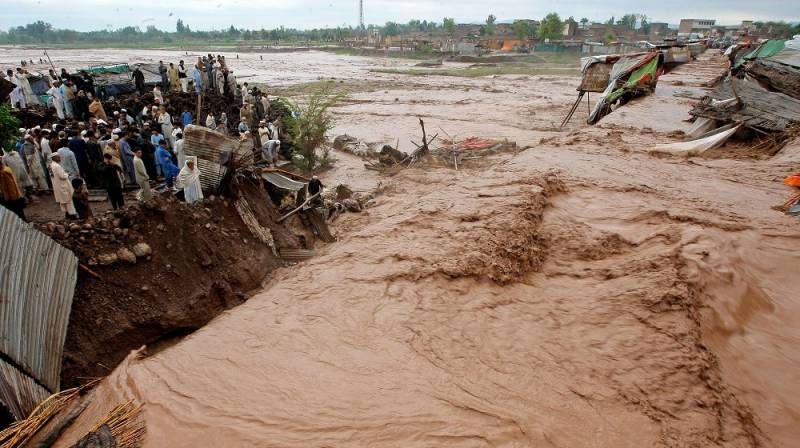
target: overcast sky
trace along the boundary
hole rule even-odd
[[[3,0],[0,30],[42,19],[59,28],[69,28],[83,31],[128,26],[146,27],[152,24],[163,30],[174,31],[176,20],[180,18],[193,29],[222,29],[233,25],[238,28],[269,29],[281,26],[305,29],[342,25],[358,25],[358,0],[187,0],[174,2],[159,0],[114,1],[106,0]],[[800,21],[800,0],[665,0],[652,3],[628,0],[572,0],[550,1],[516,0],[364,0],[365,21],[369,24],[382,24],[388,21],[406,22],[412,18],[441,21],[443,17],[454,17],[459,23],[484,21],[489,14],[493,14],[501,21],[523,18],[539,19],[552,10],[564,17],[574,16],[576,20],[585,17],[597,21],[606,20],[613,15],[618,18],[625,13],[645,13],[653,21],[677,24],[681,18],[701,18],[716,19],[719,24],[736,24],[746,19]]]

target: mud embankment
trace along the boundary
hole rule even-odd
[[[225,310],[244,302],[251,291],[259,287],[272,271],[283,264],[270,248],[252,235],[239,216],[232,200],[223,198],[206,199],[203,203],[190,205],[160,196],[145,204],[135,204],[122,211],[96,217],[83,224],[42,226],[59,242],[75,251],[81,262],[92,271],[80,270],[65,345],[62,375],[62,388],[84,383],[91,378],[105,376],[132,350],[146,344],[153,352],[176,337],[183,336],[202,326]],[[281,225],[274,223],[278,216],[262,187],[255,183],[248,183],[239,192],[249,203],[259,223],[270,229],[277,247],[299,247],[299,240]]]

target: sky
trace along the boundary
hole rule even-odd
[[[159,0],[138,0],[128,2],[104,0],[3,0],[3,11],[0,15],[0,30],[40,20],[48,21],[56,27],[86,31],[136,25],[143,29],[152,24],[160,29],[174,31],[176,22],[179,17],[194,30],[224,29],[232,25],[238,28],[269,29],[281,27],[304,29],[341,26],[356,26],[358,22],[358,0],[186,0],[175,2]],[[593,21],[604,21],[613,15],[618,18],[626,13],[644,13],[654,22],[676,24],[683,18],[716,19],[718,24],[733,25],[745,20],[782,20],[800,23],[800,0],[667,0],[648,2],[625,0],[563,0],[557,1],[512,0],[364,0],[364,14],[366,24],[383,24],[388,21],[406,22],[412,19],[442,21],[442,17],[452,17],[459,23],[481,23],[492,13],[502,22],[521,18],[540,19],[553,10],[563,18],[573,16],[576,20],[585,17]]]

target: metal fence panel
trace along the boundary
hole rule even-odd
[[[63,349],[77,277],[78,260],[73,253],[20,219],[4,207],[0,207],[0,351],[21,369],[52,392],[59,391]]]

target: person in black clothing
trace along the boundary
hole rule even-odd
[[[316,175],[314,175],[308,185],[308,189],[309,197],[316,195],[322,191],[323,185]],[[316,207],[322,206],[323,204],[322,196],[318,196],[311,200],[311,204]]]
[[[136,89],[140,95],[143,95],[145,91],[145,84],[144,75],[140,68],[138,64],[132,74],[135,82]]]
[[[86,144],[86,154],[91,162],[86,179],[88,186],[95,186],[100,185],[101,181],[99,179],[103,169],[103,154],[94,132],[90,131],[83,131],[81,136],[85,138]]]
[[[157,179],[157,172],[155,164],[155,149],[151,143],[151,130],[145,125],[140,132],[137,128],[133,128],[131,137],[128,141],[133,151],[135,152],[135,148],[140,148],[143,153],[142,159],[149,177],[152,179]]]
[[[73,189],[73,205],[78,214],[79,219],[85,220],[93,216],[89,202],[89,192],[82,178],[76,178],[71,181]]]
[[[104,154],[104,164],[101,176],[103,185],[106,190],[113,209],[116,210],[124,206],[124,200],[122,188],[122,179],[123,173],[121,168],[117,165],[113,163],[111,154]]]
[[[84,90],[80,90],[76,96],[73,102],[74,107],[76,116],[78,120],[83,121],[88,121],[89,115],[89,105],[90,101],[87,96]]]

